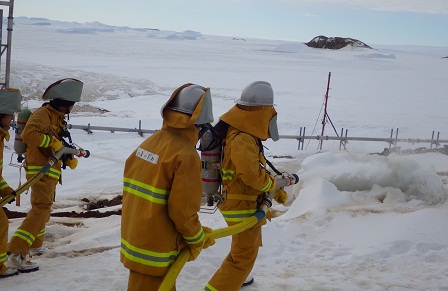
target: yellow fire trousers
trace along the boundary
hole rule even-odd
[[[0,275],[4,273],[7,269],[7,268],[4,264],[7,258],[6,253],[8,237],[8,232],[9,222],[7,217],[2,208],[0,206]]]
[[[247,230],[235,235],[232,235],[232,239],[231,248],[229,253],[219,269],[216,272],[204,289],[207,291],[238,291],[251,271],[255,263],[258,253],[259,248],[262,244],[261,231],[261,222],[255,226]]]
[[[37,248],[42,246],[45,232],[45,224],[50,220],[51,209],[55,196],[55,190],[58,181],[47,176],[44,176],[31,187],[31,209],[28,213],[25,219],[13,235],[6,252],[15,254],[22,253],[22,257],[25,257],[28,253],[30,248]],[[28,179],[34,175],[27,176]]]
[[[129,279],[128,284],[128,291],[157,291],[162,283],[164,278],[163,276],[153,276],[140,273],[132,271],[130,271]],[[176,291],[176,289],[175,284],[171,289],[171,291]]]

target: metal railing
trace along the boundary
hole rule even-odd
[[[154,133],[158,130],[152,130],[142,129],[141,126],[141,121],[139,121],[139,127],[137,128],[127,128],[115,127],[95,126],[91,126],[90,123],[86,126],[82,125],[77,125],[67,124],[67,128],[70,129],[80,129],[85,131],[89,134],[93,134],[92,130],[109,131],[113,133],[116,132],[135,132],[139,134],[141,137],[145,133]]]
[[[299,150],[303,150],[303,144],[306,139],[322,141],[327,140],[339,140],[339,150],[346,149],[346,144],[350,141],[366,141],[381,142],[385,142],[389,144],[389,149],[393,147],[394,148],[396,147],[398,142],[410,143],[414,144],[419,143],[429,143],[431,148],[435,145],[436,148],[442,144],[447,144],[448,140],[441,140],[439,131],[436,136],[433,130],[431,139],[409,138],[398,138],[399,129],[397,128],[394,135],[394,129],[391,129],[390,137],[386,138],[362,137],[349,137],[347,128],[344,135],[344,129],[341,130],[340,136],[306,136],[305,134],[306,128],[301,126],[299,135],[280,135],[280,138],[291,139],[296,139],[299,141],[298,148]]]
[[[306,136],[306,127],[300,127],[299,135],[279,135],[280,139],[293,139],[298,141],[298,150],[303,150],[304,140],[330,141],[333,140],[339,141],[339,150],[346,150],[346,144],[350,141],[382,142],[389,143],[389,149],[397,147],[397,143],[410,143],[414,144],[421,143],[429,143],[431,149],[434,145],[436,148],[442,144],[448,144],[448,140],[444,140],[440,139],[440,132],[435,133],[435,131],[432,132],[432,139],[408,138],[399,138],[398,135],[399,129],[393,130],[392,128],[390,136],[386,138],[366,137],[354,137],[348,136],[348,129],[342,129],[340,136],[330,136],[326,135]],[[100,126],[84,125],[77,125],[69,124],[67,125],[68,129],[80,129],[85,131],[89,134],[93,134],[93,130],[116,132],[136,132],[142,137],[144,133],[148,133],[152,134],[158,130],[142,129],[141,120],[139,122],[138,128],[130,128],[112,127]]]

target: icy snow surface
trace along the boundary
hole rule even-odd
[[[301,127],[306,127],[307,135],[320,135],[321,111],[329,72],[332,72],[328,113],[337,130],[348,129],[349,136],[389,137],[392,129],[399,129],[399,137],[430,139],[433,131],[440,132],[440,139],[448,139],[447,61],[441,57],[446,56],[448,48],[409,46],[373,46],[376,50],[357,49],[336,51],[310,49],[300,43],[203,35],[194,31],[173,32],[105,26],[98,23],[81,24],[40,19],[16,18],[13,34],[11,85],[21,89],[30,107],[34,109],[43,104],[38,98],[50,83],[66,77],[80,78],[85,84],[82,101],[69,119],[70,124],[137,128],[140,120],[143,129],[156,129],[161,127],[160,108],[175,88],[187,82],[197,83],[211,88],[215,119],[232,107],[245,85],[256,80],[268,80],[274,88],[280,135],[297,135]],[[375,154],[388,147],[387,143],[349,142],[346,151],[338,151],[339,142],[326,140],[319,152],[317,140],[306,140],[303,151],[297,150],[297,140],[282,139],[278,142],[266,141],[266,156],[281,170],[300,175],[300,183],[287,189],[290,195],[286,206],[274,204],[275,218],[263,228],[263,245],[254,268],[255,283],[244,290],[448,290],[448,212],[447,195],[448,157],[440,153],[383,156]],[[0,290],[126,290],[128,273],[119,260],[120,216],[103,218],[50,218],[45,237],[49,253],[34,259],[40,266],[40,271],[0,280]],[[91,158],[79,160],[78,169],[63,171],[63,185],[58,186],[53,212],[85,210],[84,198],[91,200],[110,199],[121,193],[123,168],[126,157],[145,139],[134,133],[95,131],[89,135],[83,130],[71,129],[73,142],[91,151]],[[202,290],[228,253],[230,238],[223,238],[183,269],[177,281],[177,290]],[[13,151],[13,137],[6,145],[4,160],[4,177],[14,188],[19,184],[19,169],[8,165]],[[214,214],[200,214],[202,223],[215,229],[226,225],[218,212]],[[22,195],[22,206],[8,205],[7,209],[24,212],[29,209],[29,195]],[[23,219],[10,219],[10,237]],[[429,144],[402,144],[401,148],[429,147]],[[334,135],[331,124],[327,124],[325,135]],[[117,206],[100,210],[115,210]]]

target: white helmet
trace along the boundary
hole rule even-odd
[[[195,112],[197,106],[201,99],[203,99],[203,103],[200,114],[194,123],[198,125],[213,122],[212,101],[209,87],[208,89],[201,86],[193,84],[190,84],[181,89],[166,105],[162,107],[162,112],[163,114],[163,109],[167,108],[175,111],[191,115]]]
[[[9,88],[7,89],[1,89],[0,92],[0,114],[13,114],[20,111],[21,109],[21,105],[22,97],[21,92],[17,89]]]
[[[48,87],[44,93],[42,97],[44,100],[59,99],[72,102],[80,102],[83,86],[83,82],[79,80],[71,78],[67,78],[55,82]]]
[[[274,98],[273,90],[270,83],[263,81],[255,81],[246,86],[242,92],[240,100],[234,102],[241,105],[250,106],[274,106],[273,100]]]

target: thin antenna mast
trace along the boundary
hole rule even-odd
[[[328,77],[327,89],[326,90],[325,99],[324,114],[322,122],[322,129],[321,136],[323,137],[325,129],[325,126],[327,122],[327,116],[329,119],[327,112],[328,96],[330,85],[331,72],[329,72]],[[320,140],[319,150],[322,150],[323,139]]]

